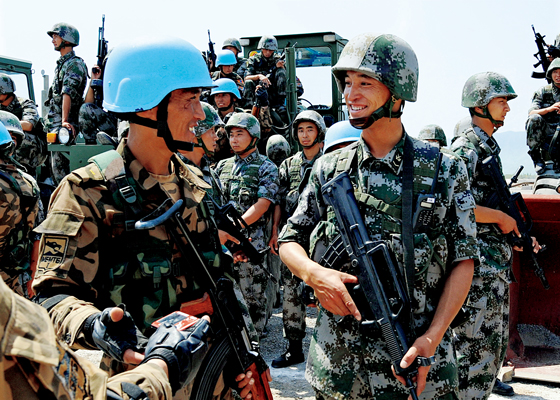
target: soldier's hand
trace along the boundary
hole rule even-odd
[[[556,102],[558,103],[555,103],[549,107],[548,108],[548,112],[553,112],[560,113],[560,102]]]
[[[180,388],[192,381],[196,375],[208,350],[208,344],[206,339],[209,328],[209,323],[210,319],[206,316],[198,321],[196,324],[184,331],[179,331],[174,325],[167,322],[162,324],[150,338],[146,350],[146,356],[142,364],[153,359],[159,359],[164,360],[168,367],[169,379],[174,394]]]
[[[92,75],[91,79],[100,79],[101,77],[101,69],[98,65],[94,65],[92,68]]]
[[[281,60],[277,62],[276,65],[277,68],[284,68],[285,66],[285,61],[283,60]]]
[[[278,255],[278,236],[277,231],[274,231],[274,229],[271,235],[271,239],[269,241],[268,245],[270,248],[272,253],[276,255]]]
[[[253,398],[257,399],[257,397],[252,395],[252,391],[254,387],[254,380],[252,377],[252,371],[248,371],[247,373],[243,374],[239,374],[235,379],[238,384],[238,389],[242,389],[239,393],[240,397],[244,399],[249,400]],[[270,369],[266,369],[266,375],[268,382],[271,382],[272,380]]]
[[[92,315],[86,319],[83,329],[85,335],[91,338],[90,344],[92,342],[101,350],[112,358],[122,362],[137,364],[143,359],[141,353],[145,347],[147,339],[139,330],[135,324],[130,314],[125,309],[124,304],[117,307],[112,307],[106,308],[103,312]]]
[[[347,283],[358,283],[357,277],[343,272],[325,268],[312,261],[313,265],[309,268],[310,276],[309,282],[305,282],[314,289],[316,297],[325,309],[337,315],[345,316],[352,315],[359,321],[361,320],[361,315],[358,310],[354,301],[350,295],[345,285]]]
[[[440,343],[436,343],[429,337],[424,335],[419,337],[411,346],[401,361],[400,366],[403,369],[408,367],[413,364],[418,356],[422,356],[428,358],[434,355],[437,347]],[[426,384],[426,378],[431,366],[418,367],[418,375],[412,379],[416,384],[416,392],[419,396],[425,388]],[[392,366],[393,373],[396,379],[404,385],[406,386],[404,378],[400,376],[396,375],[394,368]],[[412,400],[412,396],[409,396],[408,400]]]
[[[266,85],[270,86],[271,84],[269,78],[262,74],[260,74],[259,77],[259,81],[264,83]]]
[[[507,234],[511,232],[513,232],[516,236],[520,237],[521,236],[517,226],[516,220],[507,214],[500,211],[500,217],[501,217],[497,223],[498,226],[502,233]]]
[[[218,230],[219,239],[221,244],[223,245],[229,241],[233,242],[234,244],[238,244],[241,242],[233,236],[226,232],[222,230]]]
[[[73,125],[68,122],[62,122],[61,126],[67,129],[68,129],[72,136],[73,138],[75,135],[75,129]]]

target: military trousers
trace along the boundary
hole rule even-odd
[[[460,400],[486,399],[490,396],[495,380],[505,358],[509,337],[509,283],[506,277],[507,269],[493,275],[475,276],[469,293],[467,307],[471,317],[467,322],[454,330],[457,355],[459,367],[459,396]]]
[[[238,263],[235,265],[236,277],[237,282],[246,301],[249,309],[249,313],[259,337],[262,336],[267,320],[267,303],[266,290],[270,279],[265,269],[267,268],[266,257],[262,265],[257,264],[253,264],[249,262]]]
[[[305,318],[306,314],[306,306],[303,301],[302,296],[302,290],[301,286],[302,280],[296,276],[282,263],[282,271],[284,287],[283,312],[283,318],[284,336],[289,340],[300,341],[304,339],[306,326]]]
[[[548,150],[548,146],[556,130],[556,126],[549,125],[541,115],[535,114],[529,116],[526,122],[527,144],[530,150],[541,149],[543,156]]]

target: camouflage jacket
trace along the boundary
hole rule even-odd
[[[211,162],[207,156],[203,156],[200,167],[194,164],[194,163],[184,156],[182,154],[178,153],[179,156],[184,163],[196,174],[212,187],[206,190],[207,194],[219,205],[223,205],[225,203],[220,180],[218,176],[211,167]]]
[[[59,336],[66,337],[72,346],[90,348],[79,328],[88,315],[123,302],[141,330],[146,329],[153,321],[178,309],[182,302],[202,297],[203,290],[194,279],[200,269],[182,257],[164,226],[160,225],[152,229],[140,231],[128,228],[137,220],[149,214],[167,198],[184,200],[185,206],[182,215],[188,226],[192,240],[197,241],[199,250],[213,268],[227,268],[228,262],[223,256],[215,228],[208,229],[210,222],[205,219],[202,200],[210,186],[195,174],[175,155],[170,160],[170,175],[163,176],[151,174],[136,160],[123,141],[120,148],[130,186],[124,192],[134,191],[139,209],[138,214],[125,205],[119,189],[111,190],[102,175],[101,169],[94,163],[74,171],[65,178],[52,195],[47,218],[35,231],[42,234],[34,289],[45,298],[59,293],[73,295],[57,304],[51,312]],[[107,170],[118,166],[118,160],[113,160]],[[57,290],[49,290],[56,283]],[[187,259],[195,259],[194,253]]]
[[[528,111],[529,112],[546,108],[560,101],[560,88],[553,84],[548,84],[538,89],[533,95],[532,104]],[[554,112],[550,112],[542,116],[546,122],[554,128],[560,123],[560,114]]]
[[[244,77],[246,72],[247,64],[247,59],[242,57],[237,57],[237,62],[234,68],[234,72],[240,76],[240,77]]]
[[[57,60],[57,65],[55,69],[53,81],[48,93],[48,98],[44,103],[49,109],[46,121],[46,127],[48,131],[61,127],[62,122],[62,110],[63,94],[69,95],[71,99],[71,107],[67,122],[78,128],[79,112],[88,77],[87,68],[85,62],[72,51]]]
[[[130,398],[121,387],[124,382],[135,386],[146,393],[150,399],[158,399],[162,400],[171,398],[171,388],[165,372],[160,368],[151,364],[144,364],[131,371],[123,373],[108,379],[108,375],[86,359],[78,356],[69,349],[64,342],[57,340],[49,315],[44,308],[17,295],[8,288],[4,282],[0,280],[0,369],[3,375],[0,381],[0,399],[23,398],[31,400],[48,398],[87,399],[106,399],[108,388],[126,400]]]
[[[280,60],[281,56],[277,53],[275,53],[268,59],[263,56],[260,51],[252,56],[247,60],[247,66],[244,77],[260,74],[266,75],[272,72],[275,67],[276,63]]]
[[[459,261],[476,258],[478,254],[473,208],[475,204],[469,188],[468,176],[463,163],[456,157],[443,154],[436,191],[436,206],[432,228],[428,234],[414,233],[415,273],[413,297],[411,301],[413,320],[417,335],[423,334],[431,322],[438,304],[442,287],[450,269]],[[407,390],[396,381],[391,372],[391,359],[378,326],[366,335],[352,316],[343,317],[332,314],[319,305],[319,313],[310,348],[306,377],[315,388],[337,399],[347,398],[359,371],[368,371],[369,383],[377,399],[406,398]],[[307,185],[300,197],[298,207],[280,234],[279,242],[298,242],[306,249],[313,237],[325,231],[330,242],[338,233],[336,218],[331,208],[327,207],[321,192],[322,186],[337,174],[341,165],[345,165],[349,149],[345,148],[325,155],[315,162]],[[369,195],[397,208],[401,207],[404,138],[382,159],[375,159],[361,138],[356,145],[355,167],[350,175],[355,187],[355,192]],[[449,328],[436,351],[436,364],[431,367],[427,379],[427,386],[421,398],[434,398],[457,390],[457,367]],[[402,271],[403,267],[403,253],[401,241],[401,221],[396,212],[392,215],[360,203],[365,223],[372,239],[387,241]],[[414,148],[414,186],[424,185],[435,170],[436,161],[425,156],[433,145],[411,138]],[[349,263],[345,263],[339,270],[355,274]],[[417,169],[425,172],[424,176],[415,173]]]
[[[311,161],[306,159],[302,150],[282,162],[279,168],[279,202],[282,208],[284,222],[293,214],[297,206],[299,197],[303,190],[300,186],[306,170],[311,168],[315,162],[322,154],[320,151]]]
[[[222,184],[226,202],[234,202],[238,212],[242,215],[254,204],[261,198],[269,199],[273,204],[277,201],[278,183],[278,168],[265,156],[259,154],[258,150],[256,150],[245,158],[242,158],[237,155],[228,159],[223,160],[218,163],[215,171],[218,175]],[[266,227],[268,219],[268,213],[265,213],[258,221],[249,226],[249,230],[248,234],[253,238],[253,245],[260,251],[266,248],[268,238],[264,237],[264,232],[267,231]]]
[[[34,227],[38,211],[39,189],[35,180],[29,175],[18,169],[12,164],[1,164],[0,165],[0,274],[9,287],[21,295],[26,295],[25,279],[22,280],[28,272],[33,242],[32,230]]]
[[[244,82],[241,76],[234,72],[230,74],[226,75],[224,74],[220,71],[216,71],[212,73],[212,80],[215,81],[218,79],[223,78],[227,78],[235,82],[241,94],[243,93],[244,86]]]
[[[21,121],[25,121],[29,122],[34,126],[36,125],[40,118],[37,108],[37,105],[31,100],[18,97],[14,97],[12,101],[8,106],[4,106],[0,103],[0,110],[9,112],[13,114]]]
[[[476,125],[471,124],[471,127],[454,139],[450,149],[463,159],[467,167],[472,191],[476,204],[485,206],[494,193],[494,185],[492,179],[484,174],[482,167],[482,161],[492,154],[496,157],[501,171],[501,161],[499,155],[501,149],[495,139],[487,134]],[[512,257],[512,246],[507,242],[507,238],[494,224],[482,223],[477,223],[477,237],[479,244],[482,264],[475,271],[475,275],[485,276],[494,274],[499,270],[504,271],[505,280],[505,270],[509,267]]]

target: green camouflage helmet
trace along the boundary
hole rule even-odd
[[[553,79],[551,77],[553,70],[558,69],[560,68],[560,58],[555,58],[551,63],[548,68],[546,73],[546,77],[549,79]]]
[[[230,46],[236,48],[241,54],[242,50],[242,47],[240,41],[236,38],[228,38],[223,42],[222,49],[224,49]]]
[[[15,92],[15,84],[9,75],[2,73],[0,73],[0,94],[10,94]]]
[[[445,133],[443,129],[438,125],[434,124],[430,124],[422,128],[418,136],[419,139],[426,140],[437,140],[442,147],[447,146],[447,141]]]
[[[239,112],[232,115],[225,126],[226,131],[229,135],[231,128],[236,127],[246,129],[250,135],[255,138],[260,139],[260,125],[258,119],[248,113]]]
[[[65,23],[56,23],[51,30],[47,31],[47,33],[51,38],[55,34],[61,37],[62,40],[69,43],[74,46],[79,46],[79,39],[80,39],[78,30],[73,26],[69,24]]]
[[[483,72],[472,75],[465,83],[462,94],[462,106],[467,108],[484,107],[488,105],[493,98],[504,97],[508,100],[518,97],[508,79],[502,75],[494,72]]]
[[[18,147],[24,138],[24,133],[20,122],[18,118],[13,114],[9,112],[0,110],[0,122],[2,122],[6,128],[10,133],[15,135],[18,139]]]
[[[215,127],[219,127],[224,126],[224,124],[217,112],[210,104],[201,101],[202,108],[206,116],[204,120],[198,121],[197,126],[192,129],[196,137],[200,137],[207,131]]]
[[[344,48],[336,65],[331,69],[340,92],[344,92],[346,71],[358,71],[379,81],[385,85],[396,98],[413,102],[417,99],[418,78],[419,74],[418,62],[415,52],[406,41],[394,35],[388,34],[380,34],[364,33],[351,39]]]
[[[269,137],[266,146],[266,155],[275,165],[279,166],[284,160],[290,156],[291,151],[290,146],[287,140],[280,134],[276,134]]]
[[[301,122],[309,122],[313,123],[317,126],[318,134],[316,139],[313,144],[324,141],[326,130],[326,126],[323,118],[318,112],[311,110],[306,110],[299,113],[294,120],[292,126],[292,130],[294,139],[298,142],[298,127]]]
[[[258,43],[257,49],[260,50],[265,49],[270,50],[274,50],[274,51],[278,50],[278,46],[277,39],[273,36],[262,36]]]

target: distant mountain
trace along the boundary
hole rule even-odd
[[[528,147],[526,143],[526,132],[499,131],[494,135],[501,149],[500,155],[503,166],[503,170],[506,177],[512,175],[516,172],[520,165],[524,166],[521,177],[532,177],[536,176],[532,160],[528,154]]]

